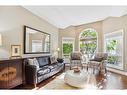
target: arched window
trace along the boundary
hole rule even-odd
[[[85,55],[89,58],[91,58],[96,51],[97,47],[97,35],[96,30],[89,28],[87,29],[86,29],[82,32],[80,34],[80,52],[84,55]]]

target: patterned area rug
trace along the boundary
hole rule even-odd
[[[54,80],[50,82],[38,90],[78,90],[91,89],[97,89],[96,84],[96,82],[95,75],[91,74],[87,76],[87,79],[85,85],[84,83],[84,88],[76,88],[69,85],[64,82],[64,77],[65,73],[62,74],[54,79]]]

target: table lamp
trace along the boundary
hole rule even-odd
[[[60,48],[57,48],[58,55],[58,59],[59,57]]]

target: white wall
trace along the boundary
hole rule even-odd
[[[46,21],[36,16],[22,7],[20,6],[0,6],[0,32],[2,35],[3,40],[3,44],[4,45],[0,46],[0,58],[7,58],[11,56],[11,52],[10,54],[11,49],[11,45],[18,44],[20,44],[22,48],[21,50],[22,52],[22,56],[27,56],[29,55],[24,55],[23,52],[23,25],[26,25],[34,28],[51,34],[51,51],[54,50],[56,50],[58,46],[58,28],[57,28],[54,26],[50,24]],[[34,54],[34,56],[39,56],[36,54]],[[42,55],[41,53],[40,55]],[[31,56],[30,54],[29,56]]]

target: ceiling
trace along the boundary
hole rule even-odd
[[[112,16],[113,17],[118,17],[123,15],[127,13],[127,6],[22,6],[33,13],[38,16],[44,19],[55,26],[59,28],[65,28],[71,25],[79,25],[87,23],[89,23],[97,21],[103,20],[108,17]]]

